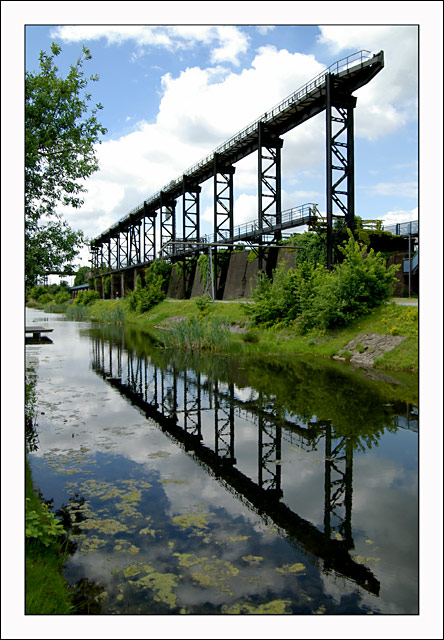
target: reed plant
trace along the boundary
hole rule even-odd
[[[210,318],[200,319],[193,317],[183,320],[173,325],[165,334],[162,338],[163,348],[190,350],[222,351],[228,347],[230,340],[230,333],[228,324],[216,318]]]

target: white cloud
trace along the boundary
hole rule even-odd
[[[94,237],[107,228],[97,229],[99,219],[115,222],[171,180],[179,177],[185,170],[213,152],[217,146],[242,129],[321,71],[323,66],[313,57],[265,46],[259,50],[250,67],[236,73],[227,71],[218,66],[204,69],[197,67],[188,68],[175,77],[167,73],[162,79],[162,96],[157,117],[154,123],[139,122],[131,133],[114,140],[109,140],[98,146],[100,171],[89,179],[87,184],[88,192],[82,212],[83,228],[88,235]],[[302,126],[297,134],[289,133],[284,144],[285,170],[293,165],[299,170],[322,157],[324,150],[322,123],[311,121]],[[235,183],[235,225],[257,218],[257,157],[254,153],[236,164]],[[205,212],[203,220],[210,215]],[[291,202],[288,206],[300,203]]]
[[[164,26],[124,25],[68,25],[57,27],[51,31],[51,37],[67,42],[83,42],[105,38],[108,45],[120,45],[126,42],[132,42],[138,47],[138,51],[132,54],[132,61],[144,54],[144,47],[157,47],[172,51],[192,48],[197,45],[216,46],[211,52],[211,61],[216,63],[223,62],[229,62],[235,65],[239,65],[238,56],[248,50],[248,36],[241,30],[235,26],[222,26],[186,25]]]
[[[369,195],[392,196],[396,196],[412,198],[418,198],[418,186],[416,181],[410,181],[408,182],[380,182],[374,185],[368,186],[361,186],[360,188],[366,191]]]
[[[389,211],[384,215],[377,218],[383,220],[387,226],[400,223],[414,221],[418,219],[418,206],[410,210],[397,210]]]
[[[334,56],[344,52],[349,53],[363,49],[370,50],[372,54],[384,50],[384,69],[368,84],[357,91],[359,110],[356,111],[356,135],[372,140],[400,129],[407,121],[417,119],[418,79],[418,31],[415,25],[384,26],[378,25],[345,25],[320,27],[319,42],[326,45]]]

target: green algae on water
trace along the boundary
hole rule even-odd
[[[274,600],[268,603],[256,606],[245,603],[236,604],[229,607],[225,605],[222,609],[224,613],[235,615],[243,614],[262,615],[277,615],[288,614],[291,612],[286,609],[290,604],[290,600]]]

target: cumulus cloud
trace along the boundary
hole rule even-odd
[[[133,42],[138,48],[137,52],[133,54],[133,60],[145,53],[145,47],[153,47],[166,49],[172,51],[192,48],[198,45],[205,45],[213,48],[211,52],[211,62],[229,62],[235,65],[239,64],[238,56],[248,50],[248,36],[241,30],[235,26],[178,25],[174,26],[126,25],[67,25],[57,27],[51,31],[51,37],[60,39],[65,42],[81,42],[95,40],[104,38],[108,45],[120,45],[126,42]]]
[[[228,71],[219,66],[206,68],[195,67],[187,68],[176,77],[166,73],[162,78],[162,95],[157,116],[154,122],[140,121],[129,134],[103,142],[97,149],[101,170],[89,179],[87,185],[88,190],[83,211],[90,220],[84,227],[86,233],[93,237],[105,229],[97,229],[98,221],[106,218],[112,224],[170,181],[179,177],[190,167],[213,152],[216,147],[242,129],[321,71],[323,67],[314,57],[269,47],[260,48],[249,67],[238,72]],[[302,126],[296,136],[291,132],[284,144],[285,166],[295,166],[297,170],[320,159],[323,153],[323,124],[308,122]],[[236,164],[235,185],[235,225],[257,218],[257,157],[251,155]],[[209,221],[210,213],[206,210],[202,192],[203,219]]]
[[[327,46],[333,55],[346,54],[363,49],[376,53],[383,49],[385,64],[384,69],[368,84],[356,92],[359,108],[356,112],[356,135],[375,141],[382,136],[396,131],[408,121],[417,118],[418,88],[418,28],[413,25],[384,26],[378,25],[343,25],[320,27],[319,42]]]
[[[413,209],[409,210],[395,210],[389,211],[384,215],[379,217],[378,219],[384,220],[385,224],[388,226],[395,224],[406,222],[414,221],[418,219],[418,207],[414,207]]]
[[[82,227],[91,238],[97,235],[173,179],[179,178],[186,170],[214,151],[216,147],[244,128],[326,68],[312,55],[296,53],[270,45],[259,48],[249,65],[238,70],[225,64],[235,62],[248,45],[247,36],[237,27],[178,26],[174,27],[85,27],[59,27],[55,32],[66,41],[105,38],[114,45],[131,40],[138,47],[151,46],[177,49],[204,44],[212,47],[212,67],[187,67],[176,75],[168,73],[161,78],[161,98],[155,120],[138,122],[127,135],[108,140],[98,147],[100,170],[87,181],[88,192],[82,212]],[[416,29],[412,27],[345,27],[322,27],[320,40],[335,56],[365,47],[375,52],[382,48],[386,53],[386,67],[370,84],[357,91],[356,134],[372,140],[397,130],[415,113],[416,87]],[[286,182],[281,196],[284,209],[309,201],[322,203],[323,197],[314,187],[313,176],[307,177],[307,171],[317,174],[325,159],[325,117],[320,115],[285,134],[282,155],[282,170]],[[234,184],[235,225],[257,218],[257,156],[253,153],[236,164]],[[370,195],[398,195],[416,198],[416,182],[381,183],[365,188]],[[203,222],[212,227],[212,180],[202,186],[201,208]],[[71,221],[79,220],[77,211]],[[99,228],[99,221],[108,225]],[[324,181],[324,169],[319,179]]]
[[[407,182],[380,182],[374,185],[360,187],[370,195],[389,196],[399,196],[411,198],[417,198],[418,194],[418,187],[417,182],[413,181]]]

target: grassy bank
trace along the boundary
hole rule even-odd
[[[78,308],[79,319],[90,318],[100,322],[123,322],[135,325],[147,332],[162,344],[166,342],[165,337],[168,333],[184,334],[182,325],[188,320],[190,333],[195,332],[196,320],[203,325],[207,325],[209,331],[219,323],[230,328],[229,340],[219,340],[220,347],[216,350],[232,353],[287,355],[315,355],[327,357],[333,357],[360,333],[369,333],[398,335],[407,338],[400,345],[375,362],[375,368],[413,371],[418,372],[418,308],[413,306],[403,306],[392,303],[382,305],[371,312],[357,319],[348,326],[324,332],[313,332],[302,336],[293,325],[277,325],[266,328],[253,326],[245,312],[246,302],[220,302],[208,303],[202,299],[189,300],[164,300],[146,313],[137,313],[130,311],[126,301],[100,300],[85,308]]]
[[[26,570],[25,593],[25,611],[27,615],[34,614],[40,615],[63,614],[72,614],[73,610],[69,586],[62,574],[65,556],[63,539],[60,535],[60,526],[47,509],[33,485],[29,463],[26,459],[25,491],[26,501],[26,528],[27,534],[25,548],[25,566]]]

